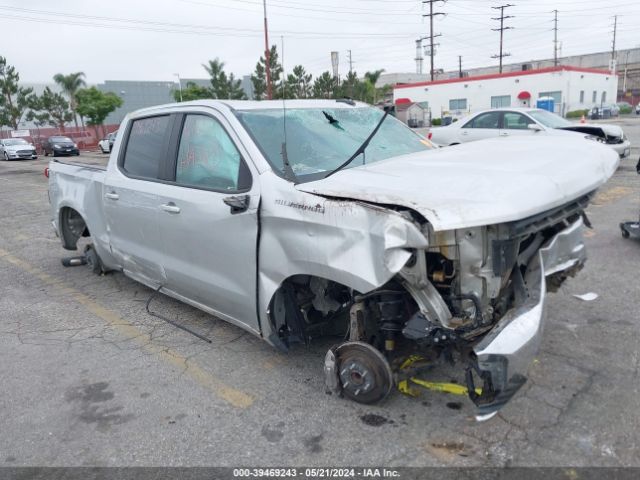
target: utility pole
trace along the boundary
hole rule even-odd
[[[500,28],[492,29],[492,31],[500,31],[500,49],[498,55],[494,55],[490,58],[499,58],[499,73],[502,73],[502,63],[503,57],[510,56],[510,53],[503,53],[503,36],[504,30],[513,29],[513,27],[504,27],[504,19],[515,18],[512,16],[504,16],[504,9],[510,7],[515,6],[511,4],[506,4],[501,6],[495,7],[490,7],[493,9],[500,9],[500,17],[496,18],[492,18],[492,20],[500,20]]]
[[[352,52],[351,50],[347,50],[348,54],[349,69],[349,73],[352,73],[353,69],[353,63],[354,63],[352,59]]]
[[[616,41],[617,25],[617,15],[614,16],[613,38],[612,42],[611,63],[611,73],[615,73],[616,69],[615,48]]]
[[[265,59],[267,91],[267,97],[270,101],[272,98],[272,87],[271,83],[270,60],[270,51],[268,37],[267,9],[266,8],[266,0],[263,0],[264,20],[264,26],[265,48]]]
[[[459,78],[463,78],[462,65],[462,56],[458,56],[459,62]]]
[[[429,3],[429,13],[421,15],[424,17],[429,17],[430,28],[429,32],[429,36],[423,38],[425,39],[429,39],[430,43],[430,49],[429,53],[430,57],[430,78],[432,82],[434,79],[434,58],[435,52],[434,47],[439,44],[434,44],[434,38],[441,36],[441,34],[435,35],[433,25],[434,17],[441,15],[446,15],[442,12],[434,12],[434,3],[441,1],[442,3],[446,2],[446,0],[422,0],[423,5]]]
[[[554,66],[558,66],[558,40],[557,36],[558,30],[558,11],[557,9],[553,11],[554,13]]]

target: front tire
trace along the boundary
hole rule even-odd
[[[7,152],[4,152],[4,159],[5,161],[9,161],[9,158]]]

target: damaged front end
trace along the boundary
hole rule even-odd
[[[329,350],[325,359],[325,373],[327,389],[362,403],[371,403],[383,399],[389,391],[389,385],[403,380],[401,366],[407,354],[432,359],[442,356],[451,361],[460,358],[466,365],[466,389],[462,387],[477,407],[478,419],[488,418],[500,409],[526,382],[528,368],[537,352],[542,333],[545,294],[558,288],[563,281],[581,269],[586,258],[582,230],[586,220],[584,209],[592,195],[586,195],[578,200],[517,222],[440,232],[424,232],[430,243],[426,248],[413,250],[411,257],[397,275],[383,286],[365,294],[354,292],[347,305],[349,310],[347,330],[348,341]]]

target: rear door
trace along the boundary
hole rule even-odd
[[[110,165],[103,189],[103,201],[105,208],[110,247],[115,258],[121,263],[126,274],[139,281],[153,287],[163,285],[167,282],[164,269],[162,244],[158,222],[158,216],[160,201],[157,193],[158,187],[163,179],[173,119],[173,115],[157,115],[135,119],[129,124],[116,165]]]
[[[497,111],[488,111],[480,114],[468,121],[461,127],[460,138],[461,142],[466,142],[498,137],[500,132],[500,122],[501,112]]]
[[[209,309],[219,317],[255,332],[260,332],[256,311],[256,264],[258,227],[259,185],[257,179],[253,179],[247,154],[225,118],[211,109],[181,114],[176,122],[173,154],[172,182],[163,184],[159,191],[159,223],[163,244],[168,288],[181,296]]]
[[[500,132],[500,136],[506,137],[509,136],[530,136],[536,134],[537,132],[528,128],[528,124],[535,124],[535,121],[522,113],[513,111],[503,111],[502,120]]]

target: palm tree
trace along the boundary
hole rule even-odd
[[[66,75],[59,73],[54,75],[53,79],[58,84],[69,99],[70,107],[73,113],[74,122],[76,127],[78,127],[77,116],[77,103],[76,94],[80,88],[86,86],[86,83],[84,79],[85,75],[83,72],[77,72]],[[81,116],[81,122],[83,122]]]
[[[377,90],[375,86],[380,76],[385,70],[383,69],[379,69],[371,72],[366,72],[364,76],[366,81],[367,81],[372,85],[373,89],[373,103],[377,102]]]

